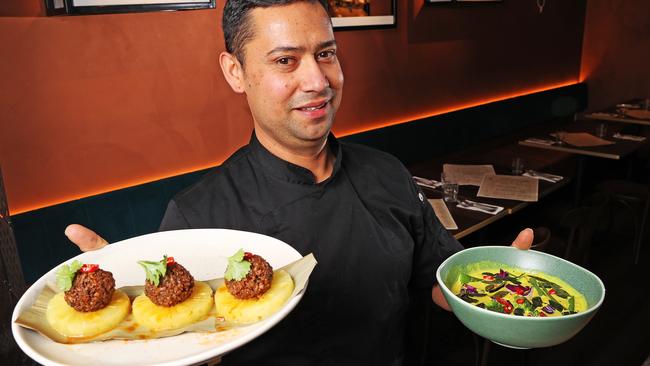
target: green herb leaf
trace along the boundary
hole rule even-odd
[[[465,301],[469,303],[475,303],[479,301],[475,299],[470,296],[466,293],[461,295],[460,294],[460,298]]]
[[[564,310],[564,307],[558,302],[551,299],[550,301],[549,299],[549,304],[555,309],[561,312],[562,311]]]
[[[244,257],[244,253],[243,249],[239,249],[235,254],[228,258],[228,264],[224,276],[225,280],[233,280],[238,281],[246,277],[250,270],[251,263],[243,259]]]
[[[502,282],[500,283],[494,283],[489,285],[485,287],[485,290],[491,293],[496,291],[504,287],[505,285],[506,284]]]
[[[70,265],[65,264],[60,267],[56,274],[57,286],[63,291],[68,291],[72,286],[72,284],[77,272],[83,265],[82,263],[75,259]]]
[[[137,263],[141,265],[145,271],[146,279],[152,283],[156,286],[158,286],[162,277],[166,274],[167,266],[167,255],[164,255],[162,260],[158,261],[138,261]]]
[[[480,279],[470,276],[464,273],[462,273],[459,278],[461,284],[465,284],[471,282],[475,282],[480,281]]]
[[[575,312],[575,298],[572,296],[571,295],[568,299],[569,308],[569,312]]]
[[[492,298],[492,302],[486,306],[486,309],[489,310],[502,313],[505,313],[504,306],[500,303],[493,299]]]
[[[570,297],[570,294],[564,290],[559,286],[555,285],[557,286],[553,286],[553,289],[557,292],[554,294],[564,299],[566,299]]]

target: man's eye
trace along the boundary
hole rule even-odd
[[[318,56],[319,59],[329,59],[333,58],[336,54],[337,53],[333,50],[326,50],[328,51],[323,51],[319,52],[317,56]]]
[[[291,58],[285,57],[284,57],[276,60],[277,63],[283,65],[287,65],[291,64]]]

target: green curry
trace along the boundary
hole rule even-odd
[[[585,297],[561,279],[539,272],[526,271],[497,264],[491,265],[493,266],[461,272],[458,279],[451,288],[456,295],[465,301],[485,309],[506,314],[511,314],[521,316],[540,317],[568,315],[587,310],[587,303]]]

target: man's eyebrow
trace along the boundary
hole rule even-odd
[[[273,49],[267,53],[267,56],[269,56],[276,53],[289,52],[303,51],[306,49],[303,47],[281,46],[280,46]],[[334,40],[331,40],[322,42],[318,45],[318,49],[321,49],[334,46],[336,45],[336,41]]]
[[[336,41],[334,40],[328,40],[330,41],[326,41],[319,44],[319,49],[327,48],[329,47],[336,46]]]

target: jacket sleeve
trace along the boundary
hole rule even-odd
[[[172,199],[169,203],[160,225],[159,227],[159,231],[167,231],[172,230],[187,229],[191,228],[189,223],[179,208],[174,199]]]
[[[440,222],[423,192],[413,183],[411,182],[418,208],[417,207],[413,225],[415,246],[411,281],[411,285],[420,288],[431,288],[436,282],[435,273],[442,262],[450,256],[464,248],[443,226]]]

